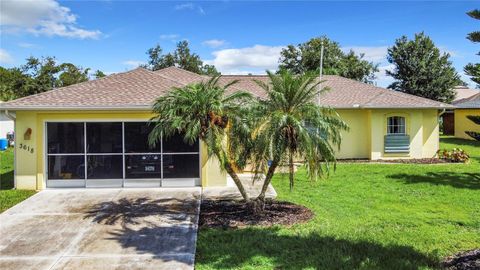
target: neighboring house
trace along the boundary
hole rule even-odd
[[[480,116],[480,93],[467,98],[462,99],[453,103],[456,107],[454,113],[455,137],[459,138],[470,139],[474,139],[467,135],[464,131],[471,131],[480,132],[480,126],[475,124],[471,120],[466,117],[470,115]]]
[[[14,123],[4,112],[0,111],[0,139],[4,139],[7,138],[7,133],[13,132],[14,130]],[[3,101],[0,101],[0,105],[2,102]]]
[[[152,117],[151,106],[155,99],[169,91],[173,87],[179,87],[209,78],[173,67],[153,72],[141,68],[19,99],[2,104],[0,109],[16,112],[16,160],[15,179],[17,188],[38,189],[49,187],[101,187],[190,186],[226,186],[226,175],[222,173],[215,159],[207,159],[205,145],[185,145],[180,137],[170,139],[154,149],[148,149],[147,138],[150,128],[146,123]],[[427,158],[435,156],[439,146],[439,130],[438,119],[439,111],[452,106],[450,105],[382,88],[337,76],[324,76],[322,86],[331,88],[320,100],[321,105],[334,107],[350,127],[350,131],[343,133],[343,141],[337,156],[342,159],[368,159]],[[267,76],[222,76],[219,82],[224,83],[240,80],[230,91],[245,90],[260,98],[265,94],[254,80],[268,82]]]
[[[454,110],[449,110],[442,114],[443,134],[448,135],[454,135],[455,133],[455,114]],[[453,89],[456,93],[455,99],[452,102],[454,105],[459,102],[480,93],[479,89],[471,89],[465,86],[457,86]]]

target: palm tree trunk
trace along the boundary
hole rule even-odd
[[[293,155],[293,151],[289,151],[289,173],[290,191],[293,191],[294,185],[294,170]]]
[[[231,177],[236,185],[242,196],[245,202],[249,202],[249,198],[248,194],[245,189],[242,182],[241,181],[233,168],[230,162],[227,162],[225,168],[227,172]]]
[[[260,193],[256,199],[251,202],[251,206],[250,207],[254,215],[255,214],[261,214],[265,209],[265,198],[266,192],[277,167],[278,167],[279,161],[278,159],[274,159],[271,165],[268,170]]]

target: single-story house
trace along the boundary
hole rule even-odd
[[[468,139],[474,139],[465,133],[467,131],[472,131],[480,133],[480,126],[475,123],[466,117],[470,115],[476,116],[480,116],[480,92],[472,96],[457,101],[453,103],[456,108],[454,111],[454,125],[455,137],[459,138]]]
[[[15,153],[15,186],[20,189],[42,189],[52,187],[148,187],[171,186],[221,186],[227,184],[226,175],[220,171],[217,161],[207,158],[204,144],[186,145],[178,136],[164,141],[154,150],[147,145],[147,136],[151,128],[145,124],[152,117],[151,106],[155,99],[175,87],[179,87],[209,78],[174,67],[155,71],[140,68],[18,99],[2,104],[0,108],[15,119],[16,142]],[[322,105],[334,107],[350,127],[350,131],[344,132],[342,145],[336,156],[341,159],[366,159],[429,158],[435,156],[439,146],[439,112],[451,105],[382,88],[337,76],[325,75],[321,86],[331,88],[319,101]],[[265,94],[254,80],[268,81],[267,76],[221,76],[221,83],[240,80],[230,91],[245,90],[260,98]]]
[[[457,86],[453,89],[455,92],[455,98],[452,102],[453,106],[454,105],[463,101],[475,95],[480,93],[479,89],[473,89],[469,88],[466,86]],[[455,110],[447,110],[443,115],[442,113],[443,134],[448,135],[454,135],[455,133]]]
[[[14,122],[9,118],[1,111],[0,112],[0,139],[4,139],[7,138],[7,133],[10,133],[14,131]],[[4,102],[0,101],[0,104]]]

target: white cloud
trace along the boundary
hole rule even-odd
[[[204,61],[207,63],[215,65],[218,70],[224,74],[245,74],[250,73],[254,74],[263,73],[267,70],[271,70],[273,71],[277,69],[281,50],[285,47],[281,46],[274,46],[254,45],[253,47],[237,48],[218,50],[213,52],[214,59]]]
[[[25,31],[37,35],[56,36],[83,39],[97,39],[102,33],[98,30],[87,30],[77,26],[77,16],[71,12],[69,8],[62,6],[54,0],[20,1],[5,0],[1,2],[0,17],[2,18],[0,24],[2,31],[8,33]]]
[[[217,48],[222,46],[226,44],[226,41],[224,40],[214,39],[210,39],[212,40],[207,40],[202,42],[203,45],[213,48]]]
[[[13,61],[13,59],[9,53],[5,50],[0,48],[0,63],[7,64],[12,63]]]
[[[348,47],[344,47],[341,49],[345,52],[352,50],[357,54],[359,54],[363,53],[364,55],[364,59],[368,61],[379,62],[386,60],[387,53],[388,47],[386,46],[373,47],[363,46],[346,46]]]
[[[203,8],[199,5],[197,5],[191,2],[187,2],[189,3],[186,3],[175,5],[174,9],[177,10],[196,10],[199,14],[204,15],[206,14]]]
[[[180,37],[180,35],[176,34],[162,34],[161,36],[160,34],[160,39],[164,40],[168,40],[174,42],[178,41],[178,40]]]
[[[34,48],[38,46],[35,44],[23,42],[21,42],[17,44],[19,45],[17,46],[24,48]]]
[[[123,62],[122,63],[122,64],[130,67],[133,68],[139,67],[140,65],[147,64],[143,61],[135,60],[127,60]]]

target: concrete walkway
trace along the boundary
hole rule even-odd
[[[241,195],[230,176],[227,176],[228,187],[207,187],[203,188],[202,198],[212,200],[241,200],[242,196]],[[244,174],[240,174],[238,175],[247,193],[251,198],[255,198],[260,192],[263,185],[263,180],[253,181],[253,174],[246,173]],[[266,192],[266,198],[276,198],[277,194],[272,185],[270,184]]]
[[[197,188],[165,189],[100,189],[50,190],[42,191],[0,215],[0,269],[84,269],[193,269],[201,189]]]

